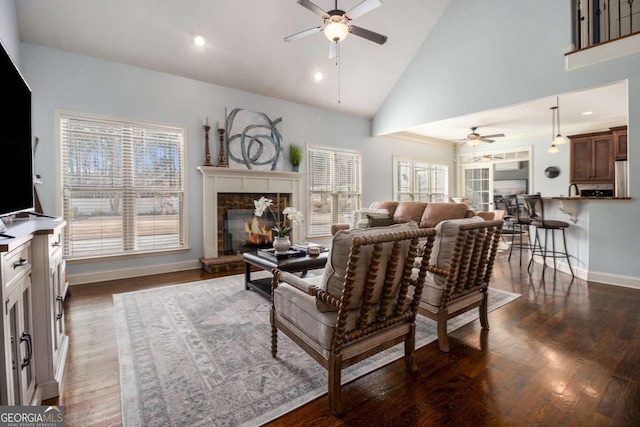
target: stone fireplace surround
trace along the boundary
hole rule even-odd
[[[219,227],[218,200],[218,193],[237,193],[270,194],[286,193],[291,195],[291,206],[302,210],[302,174],[295,172],[246,169],[236,169],[211,166],[201,166],[197,168],[203,175],[203,231],[204,257],[200,260],[205,270],[210,271],[207,266],[224,260],[227,256],[223,256],[223,249],[220,245],[218,234]],[[298,241],[298,230],[295,226],[292,235],[292,241]],[[233,255],[229,257],[239,257]]]

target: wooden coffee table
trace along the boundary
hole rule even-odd
[[[328,256],[328,252],[324,252],[317,256],[311,256],[307,255],[303,256],[277,259],[275,258],[268,258],[255,252],[244,252],[243,259],[245,263],[245,290],[252,289],[271,300],[271,288],[272,278],[267,278],[251,280],[251,265],[267,271],[277,268],[282,271],[291,272],[302,272],[302,277],[306,274],[308,270],[323,268],[325,266]]]

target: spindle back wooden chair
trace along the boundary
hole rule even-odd
[[[416,223],[398,225],[361,230],[338,231],[333,238],[330,255],[323,276],[310,281],[289,273],[273,269],[271,321],[272,331],[272,356],[277,357],[277,330],[284,333],[328,370],[328,389],[330,410],[335,414],[342,413],[341,382],[341,370],[404,341],[406,367],[411,373],[417,369],[414,356],[415,342],[415,319],[435,234],[434,228],[419,229]],[[427,258],[423,258],[417,279],[411,280],[418,244],[424,241]]]
[[[438,340],[440,349],[445,352],[449,352],[449,344],[447,332],[447,320],[478,306],[482,329],[488,329],[487,293],[497,250],[500,241],[503,222],[498,220],[487,221],[477,218],[442,221],[436,228],[437,234],[434,244],[419,307],[419,313],[437,321],[438,325]]]

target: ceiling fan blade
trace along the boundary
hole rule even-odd
[[[320,32],[324,29],[322,26],[318,26],[320,27],[311,28],[292,35],[285,37],[283,41],[288,42],[300,39],[307,36]]]
[[[323,18],[323,19],[327,19],[330,17],[327,12],[322,9],[309,0],[298,0],[297,3],[304,7]]]
[[[336,58],[337,54],[337,43],[339,42],[329,41],[330,46],[329,51],[329,59],[333,59]]]
[[[489,143],[491,143],[495,142],[495,140],[491,139],[481,138],[481,141]]]
[[[490,138],[505,137],[505,135],[503,134],[493,134],[491,135],[483,135],[482,138]]]
[[[382,0],[365,0],[360,3],[345,13],[348,19],[354,19],[382,5]]]
[[[377,43],[381,45],[387,41],[387,36],[382,35],[366,29],[352,25],[349,28],[349,32],[353,34],[371,41]]]

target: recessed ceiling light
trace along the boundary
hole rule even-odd
[[[315,82],[319,82],[323,80],[323,73],[318,71],[314,73],[313,78]]]
[[[585,116],[592,115],[594,114],[594,111],[586,111],[582,113],[581,114]]]
[[[195,38],[194,36],[193,42],[195,45],[200,47],[204,46],[205,42],[205,39],[201,36],[196,36]]]

